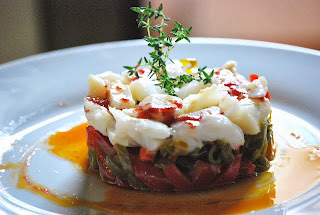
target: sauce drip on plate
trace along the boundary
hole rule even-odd
[[[211,190],[187,193],[170,193],[146,192],[122,189],[117,187],[98,182],[98,186],[106,190],[103,201],[98,201],[88,200],[73,195],[57,193],[51,191],[43,185],[36,183],[27,175],[28,161],[16,164],[10,163],[0,166],[0,170],[5,171],[11,169],[19,169],[19,174],[17,188],[24,189],[37,194],[61,206],[68,207],[84,206],[90,208],[112,213],[155,214],[173,213],[192,214],[217,214],[244,213],[269,207],[291,199],[304,192],[320,181],[320,147],[309,146],[302,148],[295,148],[289,147],[278,156],[273,163],[272,169],[257,176],[240,180],[234,184],[216,188]],[[80,166],[86,175],[88,170],[86,135],[85,130],[87,124],[83,124],[65,132],[59,132],[49,138],[49,143],[53,148],[49,150],[53,153],[74,163]],[[276,141],[282,137],[276,135]]]

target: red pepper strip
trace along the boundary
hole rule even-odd
[[[106,157],[103,153],[103,152],[99,150],[100,151],[96,151],[97,158],[99,167],[99,172],[102,179],[111,184],[118,184],[117,182],[117,178],[108,167],[106,163],[106,161],[105,157]]]
[[[175,188],[179,191],[189,191],[193,189],[193,185],[185,175],[179,170],[175,164],[171,164],[163,169],[163,170],[165,174],[171,182]]]
[[[87,126],[89,127],[86,127],[87,140],[87,144],[88,148],[95,150],[94,149],[95,144],[94,139],[94,135],[95,129],[91,126]]]
[[[149,187],[154,190],[163,191],[169,191],[173,189],[173,187],[169,180],[161,169],[159,169],[155,168],[151,162],[147,161],[143,161],[139,160],[138,154],[130,153],[130,161],[134,168],[134,171],[137,178]]]
[[[108,167],[106,163],[106,153],[99,147],[95,145],[95,151],[97,159],[97,160],[99,167],[99,171],[101,178],[109,183],[114,184],[119,184],[117,183],[117,179],[116,177]]]
[[[229,165],[221,175],[215,180],[211,186],[211,187],[223,185],[233,183],[235,179],[239,172],[239,170],[241,163],[241,154],[237,155],[233,162],[230,164]]]
[[[158,151],[151,152],[147,150],[149,149],[142,147],[141,148],[139,152],[139,159],[143,161],[149,161],[154,162],[157,152]]]
[[[257,79],[259,78],[259,76],[255,74],[250,74],[249,76],[250,82],[252,82]]]
[[[254,174],[255,172],[255,166],[252,162],[252,161],[245,158],[243,160],[242,158],[241,165],[239,171],[239,176],[250,176]]]
[[[217,174],[218,170],[217,166],[216,166],[212,164],[201,160],[197,160],[194,165],[193,168],[193,170],[190,175],[192,179],[193,184],[195,188],[204,188],[208,186],[212,183],[215,178]]]
[[[117,153],[110,142],[108,138],[109,137],[106,137],[98,131],[93,128],[92,126],[88,126],[87,129],[88,139],[88,145],[90,148],[93,144],[94,148],[93,148],[96,152],[98,148],[103,151],[106,155],[110,155],[117,154]],[[92,142],[89,143],[89,140],[90,141]]]
[[[271,100],[271,96],[269,91],[268,90],[265,97],[269,99],[270,100]]]
[[[116,152],[110,142],[108,138],[103,136],[99,131],[95,130],[92,126],[88,126],[86,129],[87,135],[87,143],[88,147],[94,150],[96,154],[99,167],[99,172],[102,179],[112,184],[116,184],[119,186],[128,186],[127,183],[121,180],[113,174],[111,170],[108,167],[106,163],[106,155],[112,154],[116,154]]]

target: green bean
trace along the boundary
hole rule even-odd
[[[127,175],[127,173],[123,170],[118,156],[116,155],[107,155],[106,158],[106,162],[108,167],[112,172],[112,173],[122,179],[126,179]]]
[[[95,151],[89,148],[88,153],[89,160],[90,162],[90,166],[92,170],[95,170],[93,171],[99,170],[99,167]]]
[[[230,144],[224,144],[224,145],[221,150],[221,154],[223,162],[227,164],[230,164],[235,158],[232,152],[232,148],[231,148]]]
[[[217,150],[218,152],[218,148],[216,144],[212,144],[212,145],[208,153],[208,161],[214,165],[219,165],[221,162],[221,157],[218,155]]]
[[[132,174],[134,173],[134,171],[132,167],[130,162],[129,153],[126,147],[124,146],[118,145],[120,144],[115,144],[115,146],[114,147],[117,152],[118,157],[121,164],[123,170]]]
[[[132,187],[136,189],[138,189],[145,190],[149,188],[135,176],[134,171],[131,164],[129,156],[129,153],[126,147],[117,144],[116,143],[115,148],[117,152],[117,155],[107,155],[106,158],[106,162],[108,166],[114,175],[118,176],[119,178],[127,180]]]

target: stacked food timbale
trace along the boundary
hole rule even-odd
[[[234,183],[244,177],[250,177],[268,169],[275,153],[271,120],[270,98],[266,78],[255,75],[250,75],[250,81],[246,80],[243,75],[238,74],[236,62],[230,61],[220,68],[214,69],[205,69],[208,74],[213,71],[213,75],[207,83],[195,79],[174,89],[174,95],[168,95],[164,89],[160,88],[158,80],[149,76],[150,68],[146,67],[138,70],[138,76],[125,72],[118,74],[110,72],[89,76],[89,94],[84,100],[85,112],[88,122],[87,130],[90,168],[99,172],[103,180],[110,184],[136,189],[156,191],[186,191],[209,188]],[[185,59],[171,62],[166,65],[167,74],[173,78],[186,74],[191,74],[196,78],[199,73],[196,59]]]

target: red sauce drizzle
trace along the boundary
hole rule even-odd
[[[169,126],[169,125],[173,123],[174,119],[175,108],[173,107],[158,108],[154,107],[150,107],[144,110],[142,107],[137,107],[136,110],[136,112],[138,112],[137,118],[149,119],[158,121],[163,123]]]
[[[116,89],[118,91],[122,91],[123,89],[119,86],[117,84]]]
[[[129,102],[129,99],[125,98],[121,98],[120,100],[125,103]]]
[[[146,104],[146,106],[150,106],[145,109],[144,108],[140,106],[134,110],[138,113],[137,118],[149,119],[161,122],[169,126],[170,125],[175,121],[175,111],[177,108],[180,109],[182,108],[183,104],[175,100],[169,100],[170,103],[163,107],[153,107],[151,103]]]
[[[133,76],[132,78],[131,76],[131,81],[134,81],[139,79],[135,76]]]
[[[182,116],[178,117],[175,121],[178,122],[184,122],[188,124],[191,129],[193,129],[197,127],[200,124],[200,120],[204,117],[201,115],[199,116]]]
[[[142,69],[141,69],[139,70],[138,71],[139,74],[144,74],[146,72]]]
[[[215,75],[220,75],[220,71],[223,69],[219,68],[221,69],[218,69],[215,71],[214,72]]]
[[[108,108],[109,104],[109,100],[107,98],[103,99],[90,97],[87,97],[87,100],[99,105],[104,107],[107,108]]]
[[[130,76],[131,82],[134,81],[138,80],[138,76],[137,78],[134,74],[133,76]],[[139,69],[138,72],[141,76],[142,75],[145,73],[145,70],[143,69]]]
[[[168,101],[177,106],[177,108],[182,109],[183,106],[184,105],[176,100],[170,100]]]
[[[223,84],[229,88],[228,93],[230,94],[228,95],[235,96],[236,96],[238,100],[244,99],[245,97],[245,92],[244,92],[239,89],[237,89],[237,87],[238,85],[232,82],[228,82],[230,83],[225,83]]]

